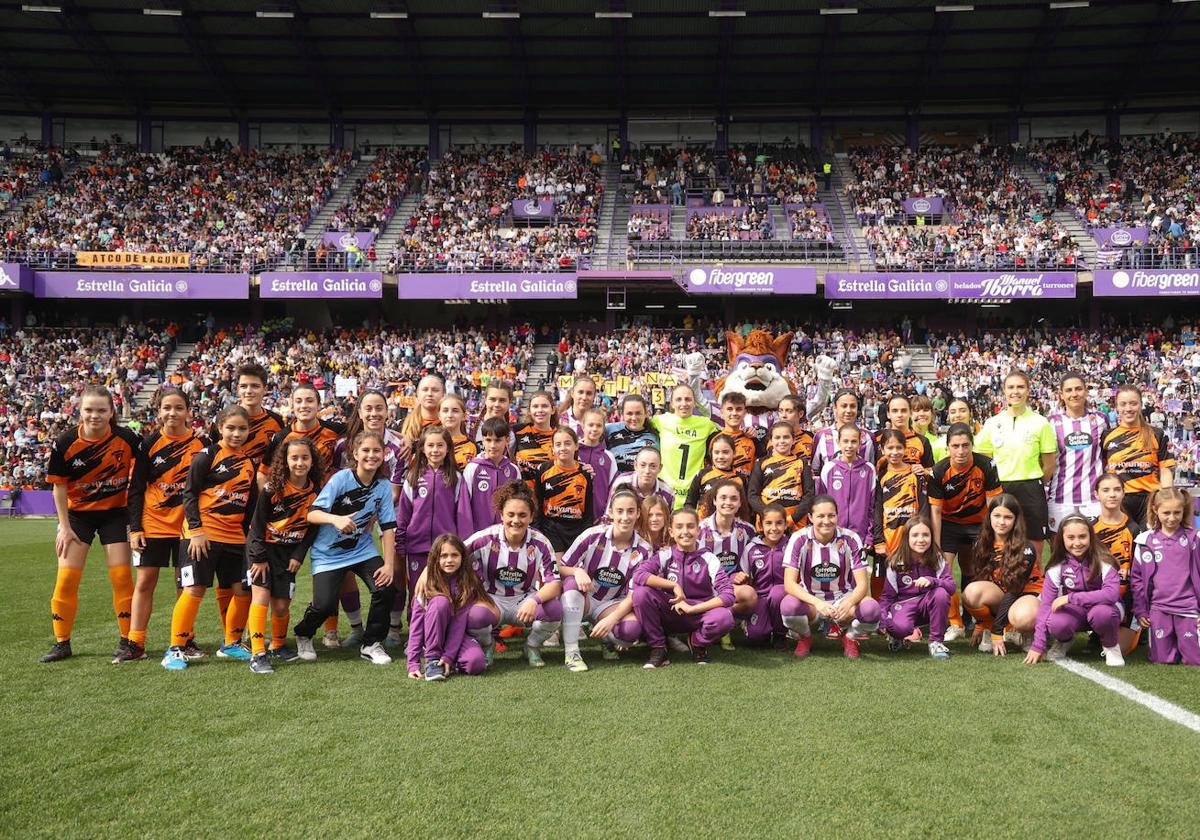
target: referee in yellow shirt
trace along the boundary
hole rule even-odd
[[[975,441],[975,450],[994,459],[1004,491],[1017,497],[1023,511],[1028,538],[1035,550],[1039,563],[1042,556],[1042,546],[1048,530],[1048,511],[1046,487],[1056,469],[1057,439],[1047,418],[1028,407],[1030,380],[1022,371],[1011,371],[1004,380],[1003,391],[1007,407],[1003,412],[988,419]]]

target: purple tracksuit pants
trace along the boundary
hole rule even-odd
[[[763,642],[769,638],[772,633],[785,634],[787,629],[783,623],[781,611],[782,602],[786,596],[785,586],[778,584],[765,591],[759,591],[755,609],[746,618],[745,628],[748,639],[755,642]]]
[[[1152,608],[1149,615],[1150,625],[1148,629],[1150,649],[1148,658],[1150,662],[1162,664],[1175,664],[1200,665],[1200,631],[1198,631],[1196,618],[1171,614]]]
[[[690,633],[692,644],[699,646],[708,646],[717,642],[732,629],[734,622],[733,614],[729,608],[719,607],[698,615],[681,615],[672,609],[669,593],[647,586],[638,586],[634,588],[633,606],[648,644],[653,648],[666,648],[666,634]]]
[[[943,642],[949,619],[950,594],[940,587],[934,587],[922,595],[896,602],[881,616],[880,625],[889,635],[902,639],[912,634],[916,627],[928,623],[931,642]]]

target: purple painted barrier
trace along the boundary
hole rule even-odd
[[[55,516],[56,512],[53,499],[53,491],[45,490],[22,490],[10,515],[26,515]],[[9,490],[0,490],[0,500],[8,500],[15,491]]]

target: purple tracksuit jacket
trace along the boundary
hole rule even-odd
[[[875,468],[861,458],[849,465],[840,456],[824,462],[815,484],[815,493],[831,495],[837,502],[839,527],[852,531],[860,538],[864,546],[873,546],[876,542],[874,532],[874,496],[877,477]]]
[[[1138,537],[1134,548],[1131,579],[1134,617],[1149,618],[1152,609],[1172,615],[1193,616],[1200,614],[1200,536],[1196,529],[1185,528],[1168,537],[1158,530],[1145,532]]]
[[[462,493],[460,500],[460,535],[467,535],[475,533],[500,522],[500,518],[493,505],[494,494],[501,485],[521,479],[520,468],[507,457],[503,458],[498,467],[487,457],[479,456],[469,461],[460,478]]]
[[[578,459],[581,463],[591,465],[595,471],[592,483],[593,510],[598,518],[606,513],[612,482],[617,477],[616,463],[611,453],[606,450],[603,444],[589,446],[581,444],[578,450]]]
[[[437,649],[431,636],[436,637],[436,633],[431,633],[432,628],[427,628],[427,604],[418,598],[413,598],[407,647],[407,665],[410,673],[419,669],[422,655],[426,655],[431,662],[440,659],[457,660],[461,648],[466,636],[469,605],[453,614],[447,627],[441,649]],[[450,580],[451,600],[458,594],[457,581]]]
[[[1101,604],[1116,605],[1120,599],[1120,575],[1112,565],[1102,563],[1100,573],[1095,580],[1088,580],[1089,569],[1088,564],[1068,554],[1061,564],[1048,569],[1045,573],[1033,641],[1029,649],[1038,653],[1046,651],[1048,625],[1054,600],[1063,595],[1068,596],[1068,605],[1086,610]]]
[[[441,472],[428,469],[419,478],[415,487],[406,479],[402,486],[397,508],[396,549],[398,556],[427,553],[436,537],[444,533],[460,534],[467,532],[460,525],[459,515],[461,495],[464,487],[461,475],[453,488],[447,485]]]
[[[695,603],[706,601],[714,597],[719,597],[724,607],[731,608],[735,600],[733,585],[721,567],[719,559],[710,552],[698,550],[685,553],[677,547],[670,547],[650,556],[637,567],[633,578],[635,586],[644,586],[650,576],[655,575],[679,583],[688,602]]]
[[[761,597],[770,591],[773,586],[784,584],[783,561],[787,540],[786,536],[773,548],[767,544],[761,536],[755,537],[744,550],[741,565],[752,578],[754,588]]]

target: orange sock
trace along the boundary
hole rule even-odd
[[[228,607],[233,598],[233,588],[227,588],[217,587],[215,591],[220,620],[222,626],[226,625]]]
[[[131,629],[128,634],[128,638],[130,642],[144,648],[147,634],[145,629],[139,631]]]
[[[171,632],[171,647],[183,647],[194,638],[194,626],[202,601],[202,597],[191,594],[185,590],[180,595],[173,610]]]
[[[60,567],[57,571],[56,582],[51,601],[52,621],[57,641],[62,642],[70,639],[78,606],[78,590],[82,573],[81,569]]]
[[[267,604],[250,604],[248,618],[248,628],[250,632],[252,653],[255,655],[266,654],[266,627],[269,608]]]
[[[324,623],[324,631],[332,633],[336,633],[338,629],[339,619],[337,612],[335,611],[333,615],[329,616]]]
[[[128,638],[130,630],[131,614],[131,606],[134,588],[131,566],[125,565],[107,567],[113,593],[113,605],[121,637]]]
[[[957,590],[951,597],[949,612],[949,623],[962,629],[965,623],[962,616],[960,596]]]
[[[250,611],[251,597],[248,593],[244,595],[234,595],[230,606],[226,613],[225,634],[225,645],[234,644],[239,642],[246,627],[246,622]]]
[[[272,614],[271,619],[272,634],[271,645],[273,649],[282,647],[286,644],[288,632],[288,626],[290,617],[288,614],[280,615]]]
[[[975,620],[977,625],[982,631],[989,632],[993,623],[993,617],[989,608],[985,607],[978,607],[974,608],[968,607],[967,610]]]

